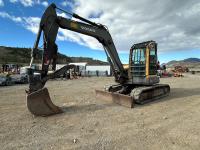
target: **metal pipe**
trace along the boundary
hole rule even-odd
[[[64,10],[55,6],[56,9],[60,10],[69,15],[73,16],[73,17],[83,21],[94,26],[100,27],[99,26],[99,25],[93,22],[91,22],[91,21],[84,18],[74,13],[71,13]]]
[[[99,25],[84,18],[74,13],[73,13],[72,17],[73,15],[73,17],[83,21],[92,25],[95,26],[99,27]]]
[[[37,50],[38,50],[38,46],[41,34],[42,30],[40,26],[39,28],[36,40],[34,44],[34,46],[32,50],[31,55],[30,67],[31,69],[33,61],[36,56]]]

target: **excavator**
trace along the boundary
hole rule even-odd
[[[156,62],[157,64],[157,43],[154,41],[148,41],[135,44],[130,48],[129,61],[129,65],[128,69],[124,69],[122,62],[121,62],[114,43],[107,27],[104,25],[93,22],[74,13],[70,13],[58,7],[53,3],[47,7],[41,19],[37,36],[31,55],[30,67],[27,70],[29,81],[29,87],[26,91],[27,106],[29,111],[36,116],[47,116],[57,114],[63,112],[62,108],[55,105],[52,102],[47,88],[45,87],[45,83],[50,79],[55,78],[74,67],[73,65],[67,65],[56,71],[56,62],[58,50],[56,43],[55,43],[59,28],[65,29],[96,38],[101,43],[103,47],[114,76],[116,84],[107,86],[104,87],[104,90],[96,90],[96,96],[98,100],[108,99],[115,103],[128,107],[133,108],[134,104],[143,104],[162,97],[167,96],[170,92],[170,86],[167,84],[159,84],[159,78],[157,75]],[[42,68],[38,70],[32,68],[33,63],[38,53],[40,38],[43,35],[43,45]],[[57,15],[57,10],[61,11],[73,17],[69,18],[62,17]],[[51,68],[54,73],[48,73]],[[34,74],[38,73],[41,75],[39,77]]]

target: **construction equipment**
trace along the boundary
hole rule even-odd
[[[188,68],[187,67],[179,66],[175,66],[173,71],[174,73],[174,77],[184,77],[183,73],[186,72],[188,72]]]
[[[128,71],[124,69],[119,57],[113,41],[111,36],[108,30],[104,25],[95,23],[88,20],[76,14],[72,14],[65,11],[60,8],[56,7],[56,4],[51,4],[46,10],[43,15],[41,20],[39,29],[35,43],[32,52],[32,58],[30,64],[30,69],[28,69],[29,79],[29,88],[27,92],[27,105],[30,112],[35,115],[42,116],[46,116],[54,114],[61,113],[62,109],[54,105],[51,100],[48,91],[44,86],[47,80],[55,77],[67,71],[74,66],[66,66],[58,70],[51,74],[48,74],[49,66],[52,65],[52,70],[55,70],[56,66],[57,46],[55,42],[59,27],[64,29],[69,30],[93,37],[97,39],[103,46],[115,78],[117,85],[112,85],[105,87],[104,91],[96,90],[96,94],[99,100],[100,99],[108,98],[119,104],[129,107],[133,107],[134,103],[142,104],[154,99],[161,98],[159,97],[165,96],[169,93],[170,89],[169,85],[163,84],[159,84],[159,78],[156,74],[157,50],[157,45],[155,41],[151,41],[135,44],[131,47],[130,52],[129,66]],[[42,62],[42,70],[37,70],[31,69],[31,66],[35,57],[36,57],[38,50],[38,45],[42,31],[43,33],[43,45],[44,50]],[[81,22],[59,16],[57,16],[56,9],[62,11],[78,20],[81,20]],[[41,78],[35,78],[34,73],[38,71],[41,75]]]

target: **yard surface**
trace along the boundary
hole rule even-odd
[[[171,87],[171,92],[169,96],[158,101],[152,102],[142,106],[137,105],[132,109],[117,105],[110,102],[100,100],[95,98],[95,89],[102,89],[105,84],[113,83],[113,78],[98,77],[86,78],[64,81],[50,81],[46,84],[50,92],[52,100],[56,105],[63,107],[64,113],[48,117],[35,117],[29,113],[26,107],[26,99],[25,90],[28,85],[18,85],[6,87],[0,87],[0,143],[1,149],[30,149],[35,150],[52,149],[59,150],[65,149],[102,150],[106,149],[111,150],[115,149],[120,150],[152,150],[175,149],[186,150],[190,149],[199,150],[200,146],[200,76],[196,75],[187,75],[182,78],[162,78],[160,83],[168,83]]]

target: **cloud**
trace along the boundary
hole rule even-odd
[[[20,3],[25,7],[31,7],[37,4],[40,5],[44,5],[42,6],[46,7],[48,6],[48,2],[47,1],[33,0],[8,0],[12,3]]]
[[[19,0],[8,0],[12,3],[15,3]]]
[[[107,26],[119,51],[129,51],[130,47],[135,43],[144,41],[149,40],[154,40],[158,42],[158,47],[160,52],[165,52],[178,50],[195,49],[199,49],[200,47],[199,40],[200,42],[200,19],[200,2],[197,0],[169,0],[165,1],[155,0],[142,0],[138,1],[126,0],[123,1],[119,0],[112,1],[104,0],[99,1],[97,0],[87,0],[87,2],[84,0],[75,0],[73,7],[74,12],[80,15],[93,21],[101,23]],[[76,34],[76,36],[68,31],[68,34],[64,34],[61,36],[63,40],[71,40],[79,44],[87,46],[94,49],[100,49],[99,43],[92,38],[84,36],[81,34]],[[63,5],[67,3],[67,1],[63,1]]]
[[[61,3],[62,6],[67,6],[68,2],[67,4],[67,1],[64,1],[62,2]]]
[[[100,43],[99,44],[95,38],[92,38],[86,35],[81,35],[80,37],[80,34],[64,29],[59,29],[58,37],[57,35],[58,40],[63,41],[69,41],[77,43],[81,45],[89,47],[93,49],[102,49],[102,45]]]
[[[4,1],[2,0],[0,0],[0,7],[3,7],[4,5]]]
[[[15,22],[22,22],[22,18],[21,17],[17,17],[7,14],[9,13],[4,12],[0,12],[0,17],[5,18],[7,18]]]
[[[57,15],[62,17],[67,18],[67,17],[66,13],[62,12],[63,13],[57,13]]]
[[[25,7],[32,6],[33,6],[34,2],[31,0],[20,0],[20,1]]]
[[[0,12],[0,17],[9,19],[21,25],[26,29],[30,31],[35,34],[39,33],[38,32],[39,25],[40,21],[40,18],[38,17],[19,17],[13,16],[9,14],[6,12]],[[68,30],[63,29],[59,29],[58,38],[59,41],[70,41],[78,43],[82,45],[87,46],[93,48],[96,48],[96,39],[92,39],[88,44],[89,45],[86,45],[87,42],[89,37],[85,35],[83,35],[80,37],[78,33],[72,32]],[[63,17],[67,17],[66,14],[62,13],[58,13],[58,15]],[[100,44],[99,46],[101,46]]]
[[[39,26],[40,20],[40,18],[38,17],[23,17],[23,22],[24,20],[23,26],[28,30],[34,33],[35,34],[37,34]]]
[[[45,7],[47,7],[49,5],[47,1],[44,1],[40,3]]]
[[[22,5],[26,7],[30,7],[34,5],[34,1],[32,0],[8,0],[12,3],[18,3],[18,2],[22,4]]]
[[[63,7],[67,7],[67,6],[71,8],[75,7],[74,6],[74,3],[68,0],[63,0],[65,1],[61,2],[61,4]]]
[[[0,12],[0,17],[9,19],[15,22],[20,24],[21,25],[26,29],[30,31],[35,34],[38,32],[39,25],[40,21],[40,18],[38,17],[19,17],[13,16],[9,14],[6,12]]]
[[[73,11],[79,15],[98,23],[101,23],[107,26],[112,36],[115,43],[117,49],[121,52],[128,52],[131,46],[135,43],[141,42],[149,40],[153,40],[157,41],[158,45],[159,52],[164,53],[164,52],[173,51],[196,49],[200,49],[200,43],[199,45],[200,37],[200,19],[200,2],[197,0],[168,0],[164,1],[156,0],[142,0],[138,1],[126,0],[123,1],[119,0],[112,1],[104,0],[99,1],[97,0],[87,0],[87,2],[84,0],[78,0],[74,1],[63,1],[63,6],[70,6]],[[67,30],[59,29],[58,40],[65,41],[72,41],[78,44],[83,45],[89,47],[93,49],[102,49],[102,47],[97,40],[91,37],[81,34],[73,32]],[[34,33],[37,33],[40,17],[17,17],[1,13],[0,16],[6,18],[8,18],[16,22],[20,22],[26,29]],[[60,16],[67,17],[64,13],[59,13]],[[41,4],[41,1],[38,0],[33,3]],[[20,0],[9,0],[12,1],[22,1]],[[25,23],[21,23],[22,19]]]

